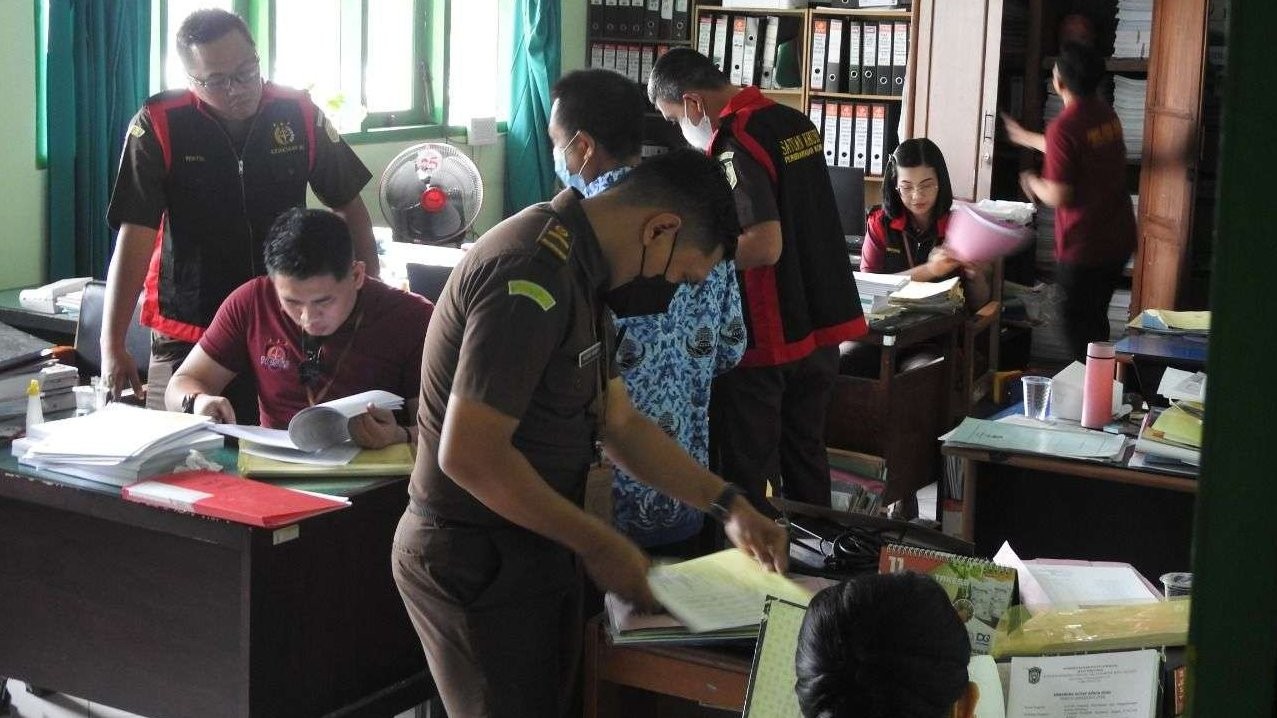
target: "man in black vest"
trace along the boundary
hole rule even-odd
[[[148,99],[129,126],[107,219],[118,235],[108,274],[101,345],[103,378],[115,396],[131,385],[136,393],[141,391],[137,368],[125,349],[123,340],[139,293],[146,288],[141,322],[153,329],[148,405],[162,409],[167,381],[211,321],[219,305],[238,285],[265,273],[262,249],[273,220],[286,209],[305,205],[307,185],[350,226],[356,254],[373,277],[379,272],[369,214],[358,193],[372,176],[305,93],[264,82],[254,43],[242,18],[222,10],[199,10],[185,19],[177,33],[177,52],[190,79],[190,89],[166,91]],[[255,420],[256,404],[250,385],[231,393],[238,412]]]
[[[648,84],[649,98],[669,121],[678,122],[688,142],[721,162],[733,187],[742,231],[737,252],[742,302],[749,334],[746,352],[738,367],[716,379],[711,408],[711,428],[717,441],[720,474],[741,486],[760,509],[774,512],[765,500],[766,482],[773,482],[776,495],[824,506],[830,505],[830,480],[823,438],[826,409],[837,370],[838,344],[867,333],[818,132],[803,113],[769,100],[755,87],[734,87],[710,59],[689,48],[675,48],[656,62]]]

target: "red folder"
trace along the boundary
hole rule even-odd
[[[341,498],[319,496],[223,473],[210,471],[191,471],[156,477],[124,487],[121,493],[126,500],[267,528],[272,528],[292,523],[311,516],[346,507],[350,504]]]

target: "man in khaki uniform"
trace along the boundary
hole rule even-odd
[[[783,570],[788,556],[784,530],[757,513],[735,488],[709,473],[632,406],[612,365],[615,339],[603,305],[621,309],[669,294],[669,283],[699,283],[730,250],[739,230],[730,189],[717,163],[689,149],[644,162],[607,193],[587,199],[568,189],[546,204],[532,206],[489,231],[456,267],[433,316],[424,347],[417,461],[410,483],[410,504],[396,532],[392,566],[449,716],[561,716],[568,710],[580,652],[580,566],[603,588],[646,607],[654,603],[646,582],[649,560],[631,541],[581,509],[586,473],[598,439],[609,457],[633,476],[720,518],[731,541],[771,569]]]

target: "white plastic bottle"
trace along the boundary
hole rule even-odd
[[[40,386],[38,380],[33,378],[29,382],[26,393],[27,397],[26,425],[28,429],[33,426],[44,422],[42,407]]]

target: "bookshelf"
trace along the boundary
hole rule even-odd
[[[691,0],[588,0],[586,27],[586,67],[609,69],[619,72],[635,82],[645,86],[656,59],[673,47],[691,46]],[[677,127],[670,124],[649,104],[644,120],[644,156],[661,153],[675,147],[683,146],[684,141]]]
[[[904,95],[913,82],[916,3],[900,9],[852,9],[815,6],[797,9],[723,7],[719,2],[705,2],[694,5],[691,46],[717,61],[721,56],[722,68],[732,81],[743,86],[755,84],[771,99],[808,114],[826,139],[833,132],[832,154],[827,152],[827,162],[865,168],[866,204],[878,202],[885,160],[898,142],[897,126],[906,138],[912,132],[912,114]],[[866,64],[861,43],[861,56],[853,63],[850,50],[853,24],[859,29],[866,25],[890,28],[891,40],[885,66],[890,70],[893,61],[898,62],[898,80],[881,93],[858,88],[851,92],[849,72]],[[732,43],[738,24],[737,18],[758,23],[763,35],[754,39],[765,56],[771,47],[765,28],[776,25],[776,50],[790,55],[789,72],[779,72],[783,63],[771,57],[754,59],[758,65],[753,82],[746,81],[750,70],[733,62],[732,49],[743,49],[743,42]],[[839,28],[839,59],[819,75],[833,72],[839,85],[835,88],[814,81],[814,54],[820,54],[828,66],[829,34],[831,25]],[[881,106],[879,122],[874,126],[872,110],[867,114],[867,129],[857,129],[856,105]],[[850,145],[862,133],[866,144],[863,158],[852,144],[840,158],[839,136],[846,126]],[[877,163],[873,164],[872,126],[879,127],[884,134]],[[894,48],[898,23],[904,44],[898,58]],[[851,122],[840,116],[843,104],[853,106]],[[718,38],[719,27],[729,28],[722,42]],[[764,64],[770,60],[773,72],[762,72]],[[834,121],[826,123],[828,108],[832,108]],[[877,66],[877,42],[872,65]],[[901,128],[899,121],[902,113],[907,115]]]

